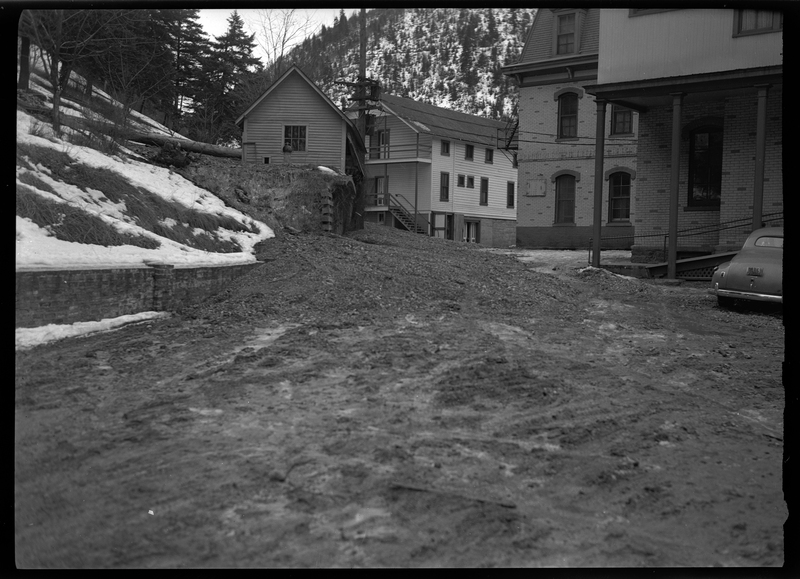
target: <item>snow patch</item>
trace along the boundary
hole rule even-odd
[[[79,322],[69,325],[50,324],[45,326],[34,328],[16,328],[15,333],[15,350],[23,350],[38,345],[74,336],[84,335],[113,330],[133,322],[139,322],[147,320],[169,317],[170,313],[150,311],[110,318],[103,319],[99,321]]]

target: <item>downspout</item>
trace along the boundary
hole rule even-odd
[[[601,226],[603,205],[602,204],[603,182],[604,150],[604,144],[606,109],[607,101],[600,99],[596,99],[597,108],[596,121],[596,142],[595,159],[593,225],[592,244],[592,266],[599,268],[600,264],[601,240],[601,234],[602,230]]]
[[[414,164],[415,172],[415,186],[414,209],[414,217],[415,229],[416,231],[418,220],[418,180],[419,152],[419,134],[417,131],[416,136],[416,159]]]
[[[756,147],[754,185],[753,194],[753,221],[752,226],[753,230],[762,227],[763,195],[765,163],[766,137],[766,121],[767,95],[770,85],[765,84],[763,85],[756,85],[758,92],[757,115]]]

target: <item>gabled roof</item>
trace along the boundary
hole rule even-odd
[[[355,129],[352,122],[326,94],[322,92],[316,84],[296,65],[293,65],[288,69],[271,84],[245,111],[235,122],[239,126],[250,113],[256,107],[273,91],[292,74],[297,74],[316,92],[320,95],[327,104],[340,115],[342,119]]]
[[[423,103],[410,99],[390,95],[382,94],[380,100],[384,110],[397,116],[403,120],[414,130],[418,132],[462,141],[480,143],[493,147],[497,145],[498,130],[504,130],[506,125],[505,121],[499,121],[455,111]]]

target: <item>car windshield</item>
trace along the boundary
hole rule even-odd
[[[760,247],[768,247],[783,248],[783,237],[774,237],[764,236],[758,238],[755,242],[755,246]]]

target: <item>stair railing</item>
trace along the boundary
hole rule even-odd
[[[421,231],[419,230],[425,228],[419,224],[419,222],[414,220],[414,208],[403,195],[399,194],[397,196],[390,194],[386,194],[389,200],[389,208],[398,208],[413,225],[416,232],[428,234],[431,230],[430,226],[430,222],[424,214],[417,213],[417,218],[421,217],[427,225],[427,230]],[[404,201],[410,205],[411,209],[409,210],[398,197],[401,197]]]

